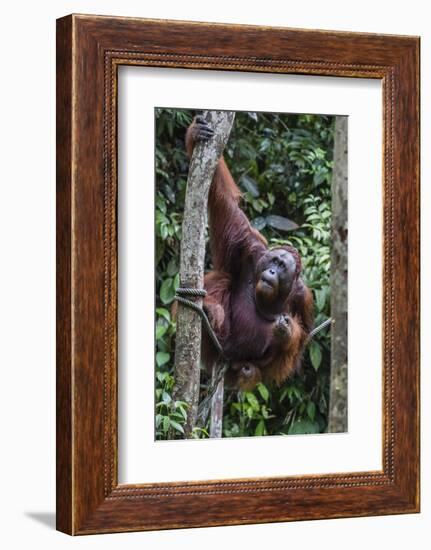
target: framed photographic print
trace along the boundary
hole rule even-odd
[[[70,534],[81,534],[418,512],[419,506],[419,39],[415,37],[75,15],[57,21],[57,529]]]

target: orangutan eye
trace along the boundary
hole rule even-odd
[[[283,269],[285,266],[284,262],[278,258],[274,258],[272,261],[272,263],[278,267],[278,268]]]

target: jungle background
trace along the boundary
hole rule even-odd
[[[330,245],[331,223],[331,182],[333,162],[334,117],[322,115],[236,112],[235,122],[224,155],[234,178],[243,193],[242,207],[254,227],[263,233],[270,245],[289,244],[299,249],[303,266],[303,278],[314,293],[316,326],[330,316]],[[155,420],[156,440],[183,438],[187,403],[172,399],[176,325],[171,316],[171,308],[179,281],[179,262],[182,218],[189,163],[184,146],[185,133],[194,116],[202,111],[157,108],[155,112],[156,230],[156,354],[155,379],[156,403]],[[259,384],[255,390],[246,392],[224,388],[223,437],[233,437],[322,433],[327,429],[330,367],[330,330],[324,330],[317,334],[306,348],[301,369],[280,387],[271,387]],[[193,437],[208,438],[208,425],[195,428]],[[205,395],[209,380],[202,370],[200,395]],[[211,270],[211,256],[206,248],[206,269]]]

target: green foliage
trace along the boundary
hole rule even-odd
[[[156,415],[155,420],[156,438],[163,439],[172,438],[171,434],[183,436],[184,432],[183,424],[187,416],[187,403],[180,401],[173,401],[171,395],[174,383],[174,379],[168,372],[159,370],[156,375],[158,386],[156,390]],[[156,361],[158,367],[162,366]],[[158,355],[166,352],[158,352]],[[165,360],[162,364],[166,364]]]
[[[306,283],[312,288],[315,302],[316,326],[330,316],[330,248],[333,117],[325,116],[238,112],[225,154],[226,160],[243,193],[242,207],[254,226],[264,234],[271,246],[286,244],[294,245],[300,252]],[[188,167],[188,160],[184,147],[185,131],[196,112],[190,110],[156,109],[156,408],[156,439],[182,438],[187,404],[172,401],[175,324],[172,320],[170,310],[178,280],[181,226]],[[285,434],[318,433],[325,431],[327,423],[329,384],[330,342],[329,331],[321,331],[305,350],[302,369],[280,387],[267,387],[261,384],[252,392],[225,391],[223,437]],[[208,437],[208,426],[195,429],[193,436],[199,438]],[[206,268],[211,270],[211,258],[207,249]],[[209,382],[202,373],[202,389]]]

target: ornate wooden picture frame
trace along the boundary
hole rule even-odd
[[[222,525],[419,512],[419,38],[413,37],[122,18],[72,15],[57,21],[57,529],[70,534],[81,534]],[[382,471],[374,471],[251,479],[196,481],[127,485],[118,483],[117,390],[117,72],[120,65],[182,68],[381,79],[383,92],[383,203],[383,305],[382,309],[383,389]]]

